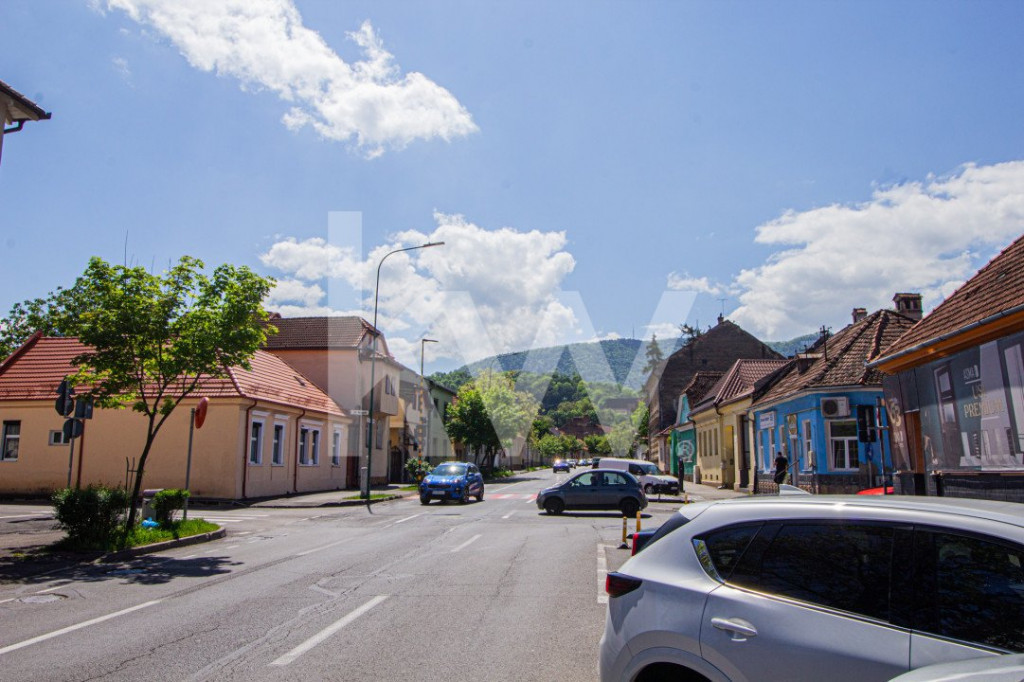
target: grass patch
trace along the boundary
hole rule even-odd
[[[201,534],[217,530],[219,526],[201,519],[190,519],[186,521],[174,521],[156,528],[144,528],[138,525],[128,534],[127,541],[122,543],[121,534],[101,546],[94,543],[77,542],[68,537],[61,540],[51,546],[53,550],[79,552],[104,552],[152,544]]]
[[[371,493],[370,498],[372,500],[377,500],[388,499],[394,496],[390,493]],[[343,498],[345,500],[364,500],[365,498],[361,493],[357,493]]]

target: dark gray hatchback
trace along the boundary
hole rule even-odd
[[[593,469],[579,473],[560,484],[541,491],[536,499],[537,507],[555,516],[566,510],[618,510],[627,516],[633,516],[642,509],[646,508],[648,501],[638,480],[627,472],[607,469]]]

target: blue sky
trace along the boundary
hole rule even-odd
[[[591,338],[664,336],[681,321],[709,325],[720,311],[763,339],[777,340],[848,323],[851,307],[885,308],[896,291],[920,291],[931,308],[1024,230],[1024,47],[1018,37],[1024,6],[1018,2],[330,2],[275,0],[213,2],[5,0],[0,28],[0,78],[54,115],[5,139],[0,174],[0,231],[6,262],[0,273],[0,310],[71,282],[92,255],[161,269],[184,254],[253,267],[281,282],[268,305],[287,314],[372,313],[373,277],[380,258],[391,249],[441,239],[446,246],[390,257],[382,274],[380,324],[401,360],[416,367],[423,334],[442,341],[427,346],[428,369],[453,367],[486,354]]]

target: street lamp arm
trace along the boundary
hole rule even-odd
[[[446,243],[442,241],[440,242],[431,242],[420,245],[402,248],[391,251],[384,255],[379,262],[376,274],[374,306],[374,314],[373,325],[375,333],[379,333],[377,330],[377,317],[378,305],[379,285],[381,268],[385,260],[390,256],[397,253],[414,250],[444,245]]]

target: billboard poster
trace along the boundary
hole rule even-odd
[[[1024,470],[1021,428],[1024,423],[1024,334],[1017,334],[972,348],[917,368],[915,372],[917,395],[920,406],[922,443],[927,469],[931,471],[966,470]]]

